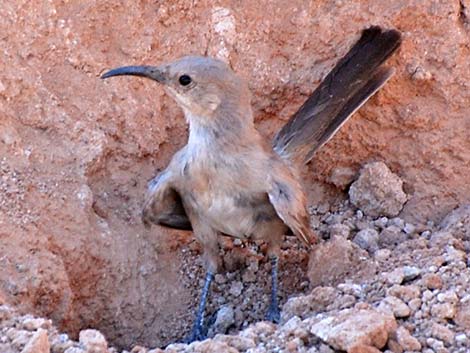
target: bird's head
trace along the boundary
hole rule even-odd
[[[243,115],[250,114],[249,105],[250,95],[246,83],[240,78],[223,62],[209,57],[187,56],[171,63],[158,66],[130,66],[120,67],[109,71],[102,75],[102,79],[120,75],[131,75],[149,78],[162,84],[171,97],[177,102],[190,120],[197,119],[199,123],[209,122],[216,116],[225,111],[231,111],[238,109],[248,109],[248,112],[237,112]]]

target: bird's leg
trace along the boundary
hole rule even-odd
[[[276,255],[270,256],[271,260],[272,269],[271,274],[271,296],[270,305],[266,317],[266,319],[275,323],[279,323],[280,319],[280,314],[278,302],[278,295],[277,297],[278,289],[278,267],[279,257]]]
[[[214,278],[214,273],[210,271],[207,271],[204,285],[202,291],[200,300],[194,323],[192,332],[190,337],[186,340],[187,344],[196,340],[202,340],[206,338],[203,331],[204,315],[207,299],[209,292],[211,283]]]
[[[280,315],[278,299],[278,268],[280,252],[281,252],[280,245],[283,239],[283,234],[285,233],[286,229],[285,225],[280,221],[276,228],[274,226],[274,232],[271,227],[269,237],[267,241],[268,248],[267,249],[267,255],[271,262],[271,284],[270,303],[268,311],[265,319],[275,323],[279,323],[280,319]]]
[[[204,255],[203,253],[205,267],[207,270],[204,284],[201,295],[200,300],[191,335],[186,341],[186,344],[196,340],[202,340],[206,338],[207,331],[204,325],[204,316],[206,304],[210,289],[210,286],[221,265],[221,259],[219,255],[218,234],[213,229],[209,227],[207,223],[201,223],[199,219],[193,219],[192,222],[196,237],[203,247]]]

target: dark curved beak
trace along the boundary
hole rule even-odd
[[[110,70],[102,75],[101,78],[104,79],[115,76],[129,75],[136,76],[145,77],[156,81],[161,83],[165,83],[166,79],[165,71],[158,67],[150,66],[126,66]]]

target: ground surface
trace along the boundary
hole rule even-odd
[[[361,109],[317,155],[304,172],[311,205],[324,213],[347,198],[348,186],[363,165],[381,159],[401,178],[408,200],[398,217],[424,231],[429,221],[438,224],[453,209],[469,202],[470,141],[468,137],[470,89],[469,32],[470,5],[467,0],[439,1],[265,1],[240,3],[207,1],[125,2],[7,2],[0,7],[1,69],[0,92],[0,297],[23,314],[30,313],[50,318],[59,329],[77,340],[79,331],[88,327],[100,329],[111,344],[121,349],[140,344],[150,347],[163,346],[182,337],[189,327],[201,275],[198,252],[190,234],[155,228],[146,232],[140,221],[140,210],[147,181],[160,171],[186,139],[186,126],[181,112],[160,88],[148,81],[126,78],[104,81],[98,78],[106,69],[127,64],[156,64],[187,54],[208,54],[228,61],[234,69],[248,80],[253,93],[253,107],[258,128],[269,138],[288,119],[358,36],[361,29],[372,24],[396,28],[405,36],[401,50],[388,63],[398,71],[385,88]],[[237,255],[227,255],[227,263],[242,270],[227,275],[227,282],[215,285],[216,294],[230,291],[232,283],[237,283],[229,297],[217,300],[241,309],[230,332],[264,316],[269,270],[261,258],[258,267],[247,262],[235,266]],[[286,242],[282,278],[283,301],[296,293],[306,293],[318,284],[310,269],[310,288],[306,284],[307,261],[311,257],[292,238]],[[330,231],[314,214],[312,226],[327,235]],[[251,302],[245,304],[237,293],[241,282]],[[348,273],[352,280],[364,264],[352,264]],[[328,273],[328,266],[319,263],[317,274]],[[259,250],[250,245],[240,252]],[[251,268],[243,280],[244,266]],[[351,237],[360,229],[350,228]],[[209,308],[215,312],[216,301]]]
[[[330,353],[348,350],[352,353],[382,352],[396,353],[415,351],[430,353],[467,352],[470,341],[470,327],[468,303],[470,299],[470,262],[466,254],[470,243],[470,207],[463,207],[452,213],[439,226],[406,223],[400,218],[371,218],[363,215],[361,211],[354,212],[347,202],[332,211],[312,208],[312,218],[317,219],[322,240],[312,254],[307,273],[313,286],[309,290],[307,284],[294,281],[301,277],[292,255],[306,252],[297,250],[289,238],[283,254],[284,265],[281,273],[284,303],[281,323],[277,325],[262,321],[268,299],[264,291],[268,268],[253,251],[255,247],[225,246],[227,263],[236,263],[237,254],[245,252],[243,258],[248,264],[239,271],[218,275],[211,297],[208,316],[218,316],[208,332],[212,339],[190,344],[170,344],[164,352],[317,352]],[[81,330],[79,342],[75,342],[57,330],[48,320],[34,318],[30,315],[21,316],[5,305],[0,305],[0,350],[5,353],[27,352],[42,353],[52,352],[81,353],[121,353],[121,349],[109,348],[105,338],[99,331]],[[159,348],[148,349],[141,345],[137,331],[133,337],[132,353],[163,352]],[[202,277],[197,268],[194,272],[190,263],[181,275],[184,283],[191,276],[193,282]],[[370,238],[366,241],[359,234],[365,231],[381,235],[376,239]],[[194,249],[184,247],[184,260],[192,260]],[[307,294],[293,296],[285,302],[285,295],[293,289]],[[190,327],[191,317],[181,327],[183,332]],[[171,337],[171,332],[163,330],[159,335]],[[326,271],[318,270],[326,264],[331,267]]]

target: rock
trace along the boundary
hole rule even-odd
[[[402,279],[406,282],[411,281],[415,279],[421,275],[421,271],[419,268],[412,266],[404,266],[403,268],[404,274],[404,278]]]
[[[421,308],[422,304],[422,303],[421,299],[417,298],[410,300],[408,304],[409,308],[414,312],[415,312]]]
[[[445,231],[440,231],[432,233],[431,232],[430,239],[430,246],[437,247],[445,247],[451,245],[456,245],[459,247],[463,247],[460,240],[459,240],[455,237],[454,237],[452,233]]]
[[[455,317],[456,313],[456,307],[454,304],[448,303],[437,303],[439,304],[434,304],[431,308],[431,312],[432,316],[442,319],[452,319]]]
[[[64,352],[65,353],[87,353],[86,351],[80,348],[76,347],[71,347],[67,348]]]
[[[389,224],[395,226],[401,230],[403,230],[405,226],[405,224],[404,220],[398,217],[393,217],[395,218],[390,219]]]
[[[156,349],[152,349],[147,352],[150,353],[165,353],[165,351],[163,351],[163,350],[159,348],[154,348]]]
[[[383,229],[386,227],[389,221],[390,220],[386,217],[381,217],[377,219],[372,223],[377,227]]]
[[[447,290],[449,291],[439,293],[437,296],[437,300],[442,303],[446,303],[457,304],[459,301],[458,297],[454,290]]]
[[[349,190],[349,196],[352,203],[366,214],[372,217],[386,216],[391,217],[398,215],[407,200],[407,196],[403,190],[403,182],[397,175],[393,174],[387,166],[382,162],[374,162],[368,164],[361,169],[359,178],[352,184]]]
[[[343,218],[340,214],[330,213],[324,220],[325,223],[331,226],[340,225],[343,219]],[[331,233],[331,227],[330,229],[330,235]]]
[[[382,247],[394,247],[402,243],[406,240],[407,240],[407,235],[401,231],[398,227],[397,227],[393,225],[387,227],[380,232],[379,239],[379,246]]]
[[[444,342],[449,345],[454,341],[455,334],[450,329],[443,325],[436,323],[432,323],[431,330],[431,335],[436,338]]]
[[[303,342],[300,338],[296,337],[286,342],[286,348],[288,352],[298,352],[300,348],[304,346]]]
[[[21,352],[22,353],[50,353],[50,343],[49,343],[47,331],[43,329],[40,329],[36,332],[35,332],[33,336],[26,345]]]
[[[353,283],[342,283],[337,286],[337,287],[341,292],[347,294],[352,295],[359,298],[364,294],[364,289],[361,285]]]
[[[367,253],[356,246],[351,242],[339,236],[335,236],[330,241],[317,245],[311,253],[308,268],[308,276],[313,287],[325,285],[330,285],[333,283],[344,282],[344,278],[351,274],[353,268],[356,273],[367,266],[372,272],[373,264],[367,261]]]
[[[311,332],[318,337],[336,349],[348,351],[359,345],[372,346],[380,349],[384,347],[390,334],[396,330],[397,324],[393,316],[382,313],[372,309],[347,309],[326,318],[315,324],[311,328]]]
[[[443,284],[441,276],[437,274],[433,273],[428,273],[423,276],[423,281],[425,286],[429,289],[433,290],[442,288]]]
[[[374,258],[378,261],[382,262],[387,261],[391,254],[391,250],[389,249],[378,249],[374,254]]]
[[[342,238],[348,239],[350,234],[351,229],[348,226],[338,223],[337,224],[333,224],[330,228],[330,237],[337,236],[344,237]]]
[[[444,347],[444,343],[441,341],[437,339],[432,338],[429,338],[426,340],[426,344],[433,349],[434,352],[441,353],[448,353],[448,350]]]
[[[398,343],[396,339],[392,338],[391,337],[388,341],[387,346],[391,352],[392,353],[403,353],[404,351],[403,347]],[[386,351],[387,353],[390,351]]]
[[[362,344],[353,347],[346,352],[349,353],[381,353],[381,350],[378,349],[372,346],[366,345],[362,345]]]
[[[468,241],[470,240],[470,204],[466,204],[468,205],[463,205],[456,209],[451,212],[444,218],[439,226],[441,230],[448,232],[452,234],[460,239]]]
[[[211,329],[213,333],[208,336],[212,336],[214,332],[215,333],[226,333],[231,325],[233,325],[235,321],[235,315],[232,306],[228,305],[224,305],[219,309],[217,313],[215,322]]]
[[[467,329],[465,330],[470,330],[470,306],[467,304],[469,303],[459,304],[456,310],[456,314],[455,319],[456,324],[462,328]]]
[[[243,273],[242,278],[242,282],[245,283],[252,283],[256,281],[257,277],[255,272],[249,268],[247,268]]]
[[[7,329],[6,336],[12,341],[12,345],[17,348],[19,348],[24,346],[30,341],[34,334],[30,332],[31,331],[12,329],[14,328]]]
[[[275,324],[265,321],[260,321],[250,326],[241,332],[239,335],[245,337],[255,337],[257,336],[262,337],[266,337],[270,335],[275,332],[275,328],[276,328]]]
[[[107,353],[108,345],[106,340],[104,336],[99,331],[92,329],[88,329],[80,331],[79,336],[79,341],[85,348],[87,353]]]
[[[421,235],[422,237],[426,239],[430,239],[431,233],[432,235],[431,231],[427,230],[426,230],[422,232]]]
[[[420,298],[421,294],[420,287],[416,285],[393,285],[387,292],[388,295],[391,295],[399,298],[405,302],[407,303],[413,300],[414,299]]]
[[[378,309],[382,311],[389,312],[393,314],[396,318],[402,318],[407,317],[410,315],[411,311],[407,304],[398,298],[393,296],[387,296],[387,297],[383,299],[379,305]]]
[[[291,318],[284,324],[282,326],[280,329],[280,333],[284,336],[286,336],[286,337],[292,334],[301,324],[302,320],[298,316],[294,316]]]
[[[466,334],[465,333],[462,333],[455,335],[455,341],[460,345],[465,346],[467,344],[468,340],[468,338]]]
[[[148,353],[148,349],[144,347],[140,346],[134,346],[130,352],[131,353]]]
[[[353,182],[356,175],[356,171],[350,168],[344,167],[337,167],[333,169],[331,174],[328,180],[331,183],[341,190],[344,190]]]
[[[239,336],[233,336],[221,334],[217,334],[214,338],[214,341],[218,341],[226,343],[227,345],[236,349],[240,351],[246,351],[246,350],[254,348],[256,345],[254,340],[250,338]]]
[[[66,334],[60,334],[55,336],[53,336],[51,340],[51,347],[52,353],[59,353],[63,352],[70,347],[72,347],[74,343],[70,340],[68,335]]]
[[[378,243],[379,237],[379,236],[378,232],[374,229],[370,228],[367,228],[362,230],[357,233],[353,240],[353,242],[363,249],[372,253],[379,249]]]
[[[162,349],[158,348],[155,348],[150,350],[146,353],[164,353],[166,352]]]
[[[232,283],[229,290],[229,294],[233,296],[234,297],[239,297],[241,294],[243,290],[243,283],[239,281],[236,281]]]
[[[397,341],[405,351],[420,351],[422,347],[420,343],[417,339],[413,337],[407,329],[402,326],[401,326],[396,330],[396,335]]]
[[[34,331],[39,329],[40,328],[46,329],[51,328],[52,324],[50,320],[46,320],[42,318],[27,318],[21,323],[23,324],[23,328],[29,331]]]
[[[2,324],[8,321],[12,316],[12,312],[10,308],[8,306],[4,305],[0,305],[0,327],[2,327]]]
[[[425,290],[422,295],[423,302],[425,303],[429,303],[432,299],[434,296],[433,292],[432,292],[429,290]]]
[[[388,283],[391,284],[401,284],[404,280],[404,278],[405,276],[403,267],[399,267],[389,273],[384,273],[385,278]]]
[[[403,230],[406,234],[410,235],[414,233],[415,233],[416,229],[416,228],[413,224],[407,223],[405,223],[405,225],[403,229]]]
[[[190,345],[195,353],[218,353],[222,352],[231,353],[240,353],[238,352],[240,351],[233,347],[230,347],[227,343],[219,341],[209,340],[204,340],[206,341],[198,342],[194,342]]]
[[[291,298],[289,298],[282,308],[281,315],[281,322],[285,322],[293,317],[297,316],[301,318],[305,318],[313,312],[316,312],[323,309],[332,303],[335,299],[338,292],[335,288],[318,286],[314,288],[309,295],[303,295]]]
[[[227,281],[225,276],[219,273],[215,275],[214,280],[217,284],[223,284],[227,282],[225,281]]]

